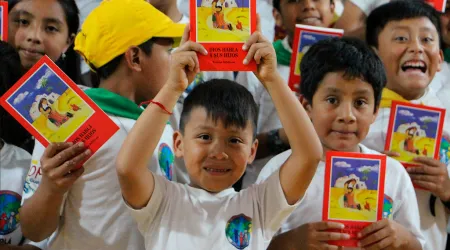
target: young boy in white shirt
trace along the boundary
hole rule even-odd
[[[311,184],[308,189],[302,202],[283,225],[279,235],[273,239],[269,249],[337,249],[337,247],[328,245],[327,240],[349,239],[349,235],[338,233],[327,233],[326,229],[339,229],[344,227],[341,223],[322,222],[322,216],[325,162],[326,151],[356,152],[370,154],[380,154],[359,144],[365,137],[378,112],[381,92],[386,82],[386,77],[382,63],[373,51],[360,40],[345,38],[341,39],[335,38],[330,40],[321,41],[312,46],[304,56],[301,63],[302,80],[300,87],[301,101],[309,116],[322,143],[324,154]],[[362,248],[373,247],[373,249],[421,249],[423,238],[420,232],[419,217],[414,190],[411,182],[405,170],[400,163],[389,157],[387,163],[383,215],[384,219],[369,226],[361,232],[360,243]],[[264,167],[259,176],[257,183],[262,183],[268,179],[290,155],[291,151],[287,151],[275,157]]]
[[[254,74],[247,72],[239,72],[236,79],[237,82],[247,88],[253,95],[259,109],[257,132],[257,137],[260,143],[258,153],[254,162],[248,166],[243,181],[243,187],[249,186],[255,182],[259,173],[264,165],[275,155],[282,152],[287,149],[289,144],[284,133],[279,133],[279,130],[282,126],[271,98],[269,94],[264,88]],[[317,1],[311,0],[294,1],[286,0],[273,0],[274,9],[281,15],[282,24],[287,32],[286,38],[273,43],[277,57],[277,70],[285,81],[287,83],[290,71],[290,62],[292,54],[292,44],[294,37],[295,25],[300,24],[324,27],[330,27],[334,18],[334,0],[321,0]]]
[[[443,104],[430,84],[436,73],[440,70],[443,59],[441,47],[441,31],[440,14],[427,4],[420,1],[393,1],[374,10],[367,19],[366,42],[375,49],[383,62],[386,69],[387,77],[386,87],[383,91],[379,114],[362,144],[382,153],[384,149],[392,101],[396,100],[444,108],[448,111],[450,107]],[[446,227],[448,219],[448,207],[450,207],[450,180],[448,174],[449,162],[447,157],[440,157],[443,162],[425,157],[418,157],[414,160],[422,166],[407,169],[413,183],[430,191],[416,189],[422,232],[426,240],[425,250],[444,250],[447,238]],[[450,125],[447,111],[447,118],[444,124],[444,130],[442,148],[437,150],[448,152],[448,142],[450,138]],[[385,152],[393,157],[395,153]]]
[[[118,156],[117,168],[123,196],[146,241],[146,249],[264,249],[285,218],[292,212],[305,192],[315,171],[316,166],[322,154],[320,143],[306,114],[302,107],[276,70],[276,56],[271,43],[261,36],[259,32],[255,32],[243,46],[248,52],[244,64],[254,59],[258,65],[258,69],[254,72],[271,94],[291,143],[293,153],[277,174],[262,185],[256,185],[237,193],[230,187],[243,176],[247,163],[253,162],[259,142],[255,139],[257,108],[252,96],[245,88],[231,81],[225,80],[213,80],[207,84],[201,84],[192,91],[185,101],[179,131],[174,134],[174,144],[176,156],[184,158],[191,181],[190,186],[169,182],[155,175],[144,166],[150,156],[158,141],[171,110],[180,96],[199,70],[196,52],[206,55],[206,50],[199,44],[187,41],[173,54],[169,80],[137,122],[127,138]],[[186,28],[184,39],[188,38],[189,28]],[[152,130],[147,129],[151,122]]]

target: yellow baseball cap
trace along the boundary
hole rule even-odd
[[[129,47],[139,45],[154,37],[173,38],[178,38],[183,35],[185,24],[179,24],[175,23],[168,17],[144,0],[103,0],[100,5],[91,12],[83,23],[82,28],[76,37],[75,42],[75,50],[82,55],[87,63],[91,67],[100,68],[118,56],[126,52]]]

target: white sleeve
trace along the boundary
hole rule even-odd
[[[255,183],[260,184],[265,181],[272,175],[279,170],[282,165],[284,164],[291,154],[293,150],[289,150],[275,156],[264,166],[259,174],[257,179]]]
[[[281,186],[280,179],[279,170],[272,175],[264,182],[262,184],[256,185],[257,198],[259,206],[260,215],[261,217],[260,219],[263,230],[263,234],[266,241],[270,241],[272,238],[281,227],[282,225],[295,209],[301,201],[301,198],[295,205],[289,205],[286,199],[283,191]]]
[[[391,168],[396,167],[402,170],[402,173],[395,177],[386,180],[396,180],[398,188],[397,191],[397,199],[394,198],[393,216],[393,220],[397,222],[403,226],[411,232],[415,236],[422,246],[423,249],[425,245],[425,239],[422,233],[420,224],[421,222],[417,199],[415,190],[412,183],[403,166],[397,161],[391,161],[388,159],[390,169]],[[391,164],[396,164],[399,166],[394,166]],[[389,181],[385,184],[389,185]]]
[[[389,0],[351,0],[351,2],[361,9],[367,17],[375,8],[376,8],[384,4],[389,2]]]
[[[153,174],[154,182],[154,189],[151,197],[149,201],[146,206],[140,209],[134,209],[123,200],[131,215],[137,223],[139,230],[145,237],[147,233],[151,227],[156,228],[160,227],[154,223],[161,220],[163,214],[162,212],[168,204],[166,197],[168,197],[168,186],[171,183],[163,177]]]

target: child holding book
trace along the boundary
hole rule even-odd
[[[244,86],[252,93],[259,108],[257,135],[259,142],[259,150],[254,163],[248,166],[243,182],[243,187],[246,187],[254,183],[262,167],[275,155],[289,148],[286,135],[277,131],[282,127],[273,103],[269,94],[264,88],[253,74],[245,72],[240,72],[237,76],[236,81],[240,84]],[[332,23],[334,15],[334,0],[322,0],[318,1],[308,0],[300,1],[276,0],[272,2],[274,7],[280,13],[283,25],[286,29],[288,35],[285,39],[274,42],[273,45],[277,54],[277,69],[282,77],[287,83],[290,72],[290,64],[292,53],[292,44],[294,37],[295,25],[300,24],[324,27],[329,27]]]
[[[392,101],[402,101],[449,109],[449,107],[443,104],[430,84],[436,73],[440,70],[443,59],[441,47],[441,26],[439,13],[426,3],[418,1],[394,1],[376,9],[368,16],[366,38],[369,45],[376,49],[385,66],[387,74],[387,85],[383,91],[379,114],[362,144],[381,152],[384,150],[386,139]],[[450,180],[448,175],[449,159],[441,158],[443,162],[425,157],[418,157],[413,160],[422,166],[412,167],[407,169],[414,184],[429,190],[416,189],[417,198],[420,215],[421,229],[426,240],[425,249],[433,250],[444,249],[447,238],[446,227],[447,223],[450,197]],[[447,118],[444,124],[444,140],[449,141],[450,125],[447,113]],[[394,153],[386,152],[394,157]]]
[[[272,97],[291,143],[293,153],[277,173],[264,184],[256,185],[237,193],[230,187],[243,176],[247,164],[252,162],[256,153],[258,142],[255,138],[257,109],[252,96],[245,88],[229,80],[213,80],[209,83],[197,86],[185,100],[180,123],[180,130],[174,134],[174,143],[176,155],[184,158],[191,181],[189,186],[166,181],[152,173],[145,166],[160,137],[171,110],[182,93],[198,71],[199,67],[196,52],[206,55],[207,51],[199,44],[187,41],[173,54],[169,80],[140,118],[128,136],[119,154],[117,161],[117,168],[123,196],[142,233],[146,239],[146,249],[264,249],[282,222],[296,206],[302,197],[314,173],[322,152],[318,139],[302,107],[276,70],[276,56],[271,43],[261,36],[259,32],[255,32],[244,45],[244,49],[249,51],[244,63],[254,59],[258,65],[256,75],[268,90]],[[184,38],[188,37],[190,29],[186,28]],[[149,121],[153,125],[152,130],[148,130]]]
[[[386,77],[382,63],[373,51],[360,40],[347,38],[341,39],[335,38],[317,42],[304,56],[301,63],[302,81],[300,85],[301,101],[309,116],[322,143],[324,153],[318,167],[312,182],[306,193],[303,201],[283,225],[279,235],[274,238],[269,249],[339,249],[326,243],[330,240],[342,240],[349,239],[349,235],[341,233],[326,233],[327,229],[341,229],[345,226],[339,223],[322,221],[323,194],[324,186],[325,155],[327,151],[335,151],[374,154],[378,153],[360,144],[367,134],[370,126],[377,116],[381,93],[386,81]],[[373,249],[420,249],[424,242],[420,231],[418,210],[413,186],[403,166],[396,160],[388,158],[386,167],[385,200],[391,201],[383,208],[384,219],[374,223],[361,231],[360,240],[361,247],[365,248],[372,244]],[[286,151],[272,159],[264,168],[259,175],[257,183],[262,183],[278,170],[280,164],[290,156],[291,151]],[[353,202],[353,206],[357,208],[362,206]],[[388,205],[392,205],[392,210],[388,209]]]
[[[120,189],[115,168],[115,159],[125,138],[143,111],[139,104],[147,100],[153,99],[163,86],[168,77],[167,71],[174,38],[181,37],[185,25],[176,24],[144,0],[111,0],[102,2],[87,18],[75,41],[75,49],[81,53],[88,64],[100,77],[100,87],[86,90],[86,94],[121,128],[80,168],[74,171],[74,168],[91,153],[81,144],[71,145],[67,143],[51,144],[45,151],[41,144],[37,143],[32,158],[31,174],[26,179],[24,195],[25,201],[22,210],[23,231],[26,236],[34,240],[40,240],[50,236],[55,231],[49,243],[49,249],[144,249],[144,240],[138,231],[137,225],[127,214],[126,207],[121,201]],[[173,131],[169,124],[165,124],[165,129],[157,148],[144,164],[158,175],[171,180],[177,180],[174,172],[172,138]]]

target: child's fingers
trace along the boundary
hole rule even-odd
[[[433,192],[437,190],[438,190],[438,185],[434,182],[429,182],[417,180],[412,180],[413,183],[425,189],[431,191],[429,192]]]
[[[187,42],[189,40],[190,36],[190,23],[188,23],[185,28],[184,31],[180,44],[180,46]]]
[[[439,161],[432,158],[426,157],[418,157],[414,158],[414,161],[422,164],[425,165],[432,167],[438,168],[440,167],[442,163]]]
[[[388,230],[384,230],[384,227],[383,229],[376,231],[376,232],[369,235],[361,240],[360,241],[359,243],[361,247],[363,247],[371,245],[380,241],[388,237],[389,237],[391,232]]]
[[[70,187],[84,172],[84,167],[82,167],[78,169],[72,171],[63,178],[62,178],[57,181],[57,185],[61,187]]]
[[[42,158],[47,159],[51,158],[57,154],[58,153],[72,146],[74,144],[70,142],[67,143],[51,143],[45,150],[43,154]]]
[[[318,241],[322,241],[339,240],[345,240],[350,239],[350,234],[331,232],[317,232],[313,235],[315,235],[315,239]]]
[[[399,157],[400,155],[400,153],[393,151],[383,151],[382,153],[390,157]]]
[[[438,181],[439,176],[428,175],[420,174],[410,174],[410,177],[412,181],[421,181],[434,183],[432,182],[438,182],[439,180]]]
[[[260,64],[262,58],[264,58],[266,56],[271,54],[272,52],[272,48],[266,46],[265,48],[261,48],[258,50],[257,51],[254,57],[255,60],[257,64]]]
[[[66,161],[62,166],[54,169],[50,172],[48,174],[50,179],[57,179],[70,173],[76,171],[76,167],[82,163],[91,153],[90,150],[85,150],[85,151],[71,159]]]
[[[369,247],[365,247],[364,250],[371,250],[386,249],[394,243],[394,238],[392,237],[387,237],[389,238],[385,238],[376,244],[372,245]]]
[[[245,51],[249,49],[252,45],[256,43],[261,39],[260,36],[260,32],[256,31],[257,32],[254,32],[244,44],[242,48]]]
[[[317,246],[321,248],[317,248],[319,249],[328,250],[337,250],[342,249],[338,246],[330,245],[325,243],[321,243]]]
[[[190,41],[187,41],[174,52],[174,54],[179,53],[181,53],[187,51],[195,51],[204,55],[207,55],[208,53],[206,49],[201,44]]]
[[[367,236],[368,235],[372,234],[377,231],[381,230],[383,228],[388,224],[388,220],[387,219],[383,219],[383,220],[373,223],[365,228],[359,233],[358,234],[358,238],[362,238]]]
[[[259,14],[256,14],[256,31],[261,32],[261,20]]]
[[[345,225],[341,223],[325,221],[323,221],[319,222],[310,224],[313,230],[320,231],[322,231],[330,229],[344,229],[345,227]]]
[[[426,165],[427,166],[422,165],[420,166],[414,167],[410,167],[406,169],[409,174],[412,175],[438,175],[442,174],[442,172],[440,168],[438,168]]]
[[[265,46],[265,44],[259,43],[255,44],[253,44],[250,48],[245,58],[243,63],[246,65],[246,64],[250,63],[250,61],[254,59],[256,60],[255,56],[257,51]],[[258,61],[257,63],[259,63]]]
[[[56,168],[60,167],[63,163],[71,159],[80,154],[85,150],[84,143],[77,143],[77,144],[65,149],[54,156],[48,159],[41,160],[41,167],[44,172],[47,172],[55,168]]]

